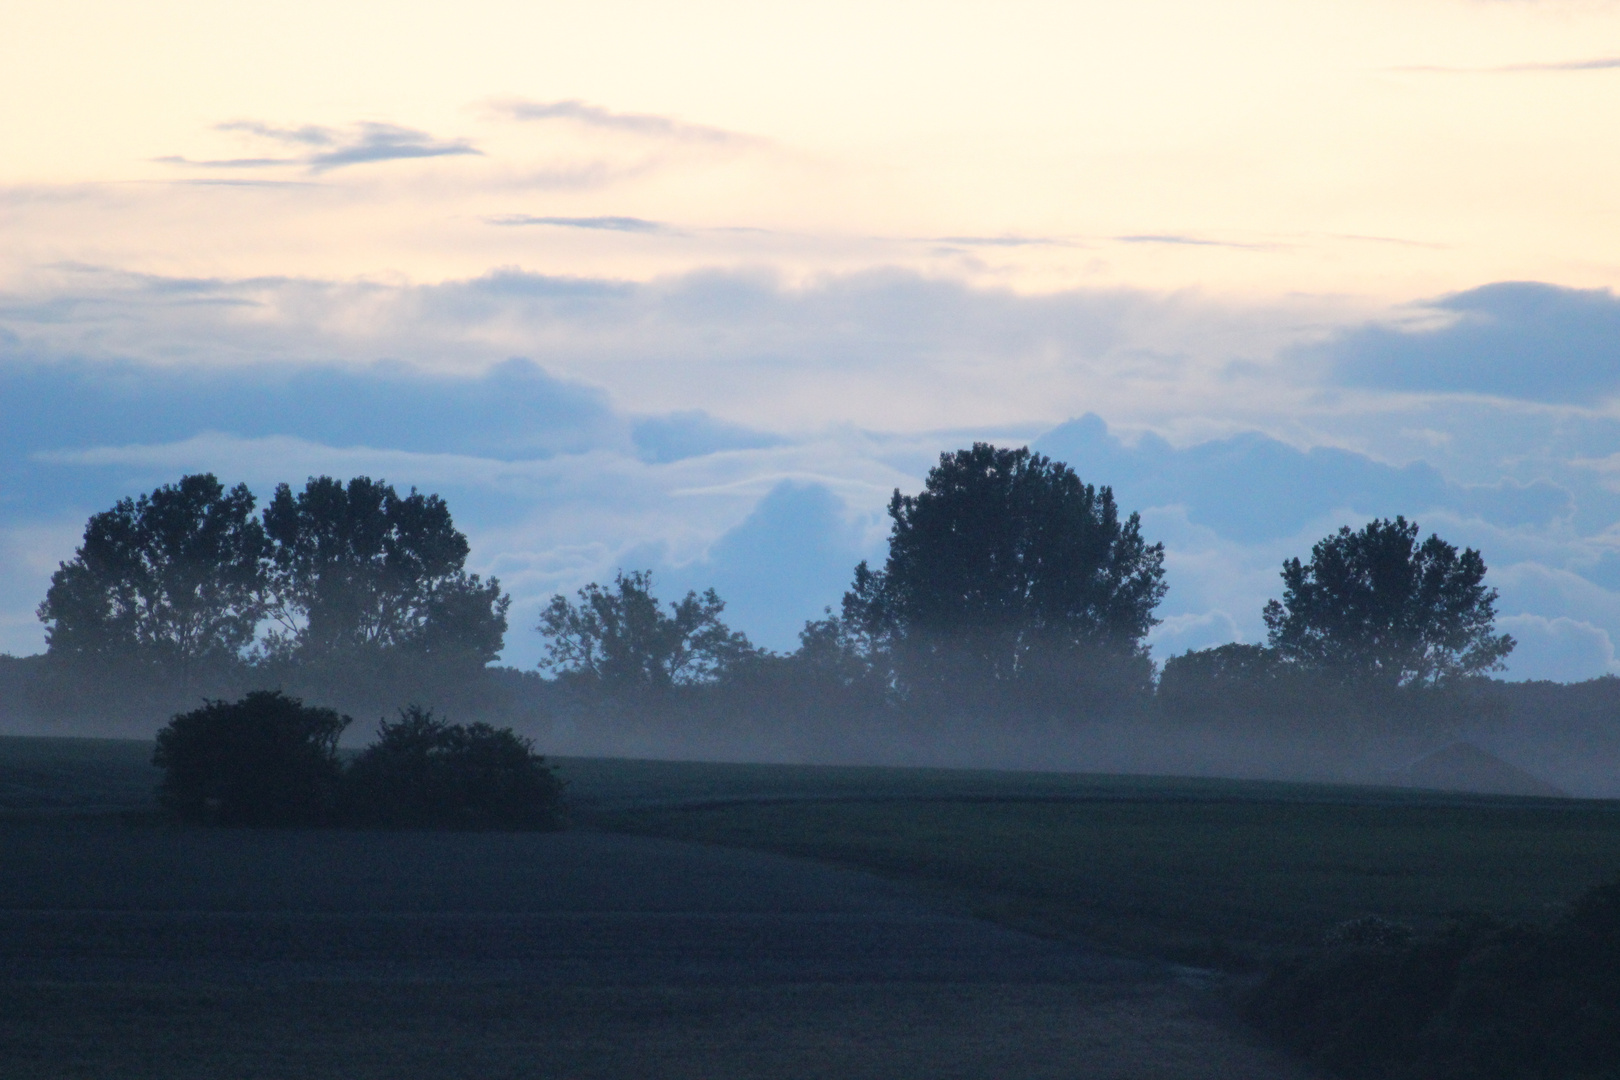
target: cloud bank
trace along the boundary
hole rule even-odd
[[[838,601],[857,560],[882,557],[889,492],[916,489],[938,454],[980,439],[1033,446],[1114,490],[1166,547],[1171,590],[1153,641],[1156,655],[1263,636],[1260,607],[1278,591],[1278,566],[1336,528],[1399,513],[1485,554],[1507,628],[1523,641],[1510,675],[1578,679],[1614,669],[1620,613],[1620,467],[1610,467],[1620,428],[1612,414],[1540,390],[1525,370],[1565,369],[1589,399],[1606,386],[1601,333],[1616,303],[1607,295],[1509,283],[1439,300],[1418,320],[1278,330],[1278,319],[1181,298],[1114,292],[1029,296],[895,273],[853,275],[794,286],[763,274],[710,272],[641,284],[505,272],[428,286],[286,280],[168,279],[64,268],[52,287],[0,297],[0,650],[34,651],[41,638],[30,614],[56,561],[69,557],[85,517],[118,499],[204,468],[259,492],[318,473],[374,476],[444,494],[473,541],[475,569],[499,575],[516,598],[507,660],[533,664],[540,645],[531,628],[546,598],[625,568],[652,569],[666,594],[717,586],[735,623],[770,648],[793,648],[798,627]],[[1457,370],[1477,356],[1503,389],[1493,395],[1455,390]]]

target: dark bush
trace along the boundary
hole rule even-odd
[[[1331,1074],[1354,1077],[1421,1078],[1425,1080],[1620,1080],[1620,881],[1591,890],[1550,926],[1510,925],[1483,919],[1458,919],[1440,933],[1420,937],[1356,932],[1330,935],[1330,944],[1314,956],[1277,967],[1249,1001],[1250,1021]]]
[[[305,706],[300,700],[275,691],[254,691],[235,703],[215,700],[192,712],[176,715],[158,735],[152,762],[165,772],[158,790],[160,804],[185,821],[234,826],[292,826],[322,824],[332,819],[342,769],[336,753],[339,736],[350,721],[332,710]]]
[[[391,828],[420,828],[550,830],[564,825],[562,783],[530,743],[509,730],[478,723],[466,726],[448,723],[415,706],[401,711],[399,720],[379,724],[377,741],[360,754],[345,776],[345,818],[353,823]]]

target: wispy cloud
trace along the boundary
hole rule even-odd
[[[1215,240],[1182,234],[1132,234],[1112,237],[1117,242],[1131,244],[1151,244],[1216,247],[1243,250],[1273,250],[1278,245]]]
[[[193,159],[175,154],[152,159],[159,163],[211,169],[239,169],[301,165],[316,174],[351,165],[396,160],[482,154],[480,150],[464,139],[439,139],[426,132],[397,125],[365,121],[342,130],[312,125],[284,127],[251,120],[236,120],[215,125],[215,130],[245,134],[304,151],[283,157],[264,156],[214,159]]]
[[[215,130],[226,132],[241,132],[280,142],[317,146],[330,146],[338,141],[336,133],[330,128],[313,125],[294,127],[279,126],[253,120],[235,120],[214,125]]]
[[[1000,247],[1048,246],[1071,246],[1067,241],[1046,237],[1031,237],[1011,235],[999,236],[945,236],[933,238],[934,242],[965,246]]]
[[[600,129],[622,132],[657,139],[716,144],[743,145],[759,144],[765,141],[757,137],[710,126],[689,123],[662,115],[616,112],[575,99],[552,102],[536,102],[521,100],[505,100],[492,103],[491,108],[500,115],[519,121],[564,120]]]
[[[1576,60],[1543,62],[1528,62],[1502,65],[1467,67],[1436,65],[1412,65],[1392,67],[1386,70],[1404,73],[1461,74],[1504,74],[1563,73],[1620,69],[1620,57],[1602,57]]]
[[[485,219],[486,223],[498,226],[550,226],[636,233],[667,233],[673,231],[666,225],[659,222],[629,216],[588,216],[582,217],[505,215]]]
[[[262,157],[217,159],[192,159],[179,155],[166,155],[152,159],[154,163],[210,168],[250,168],[294,164],[300,163],[299,159]]]

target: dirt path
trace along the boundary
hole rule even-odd
[[[1163,969],[1129,963],[939,910],[922,894],[863,873],[758,853],[587,831],[547,836],[199,831],[125,827],[107,821],[0,825],[0,1053],[14,1077],[973,1077],[1290,1078],[1300,1075],[1222,1019],[1212,996]]]

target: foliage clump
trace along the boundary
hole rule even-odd
[[[757,655],[746,636],[729,628],[720,618],[725,605],[713,588],[669,603],[667,614],[654,594],[650,571],[618,572],[611,588],[593,582],[578,591],[576,601],[555,594],[543,612],[537,631],[548,641],[545,665],[563,678],[614,696],[646,697],[663,693],[674,687],[697,685],[725,678]]]
[[[1548,926],[1509,924],[1481,917],[1457,917],[1436,934],[1415,935],[1380,920],[1361,920],[1336,931],[1317,954],[1279,966],[1256,991],[1249,1004],[1250,1021],[1333,1076],[1406,1080],[1609,1080],[1620,1077],[1620,884],[1620,880],[1591,889]]]
[[[983,708],[1066,712],[1084,704],[1103,705],[1150,689],[1153,674],[1144,638],[1158,621],[1153,613],[1165,594],[1163,545],[1145,541],[1137,513],[1122,516],[1111,489],[1085,483],[1067,466],[1030,451],[976,443],[970,448],[942,455],[915,497],[894,492],[888,510],[892,523],[887,560],[877,571],[861,563],[843,603],[843,619],[867,641],[872,658],[902,691],[940,708],[978,698]]]
[[[153,761],[165,773],[159,787],[160,804],[184,822],[227,826],[288,827],[347,825],[407,828],[549,830],[562,827],[565,819],[562,783],[529,742],[511,731],[482,724],[451,724],[416,706],[402,710],[399,721],[379,725],[378,740],[345,769],[336,744],[351,720],[330,709],[311,707],[278,691],[254,691],[237,702],[211,701],[191,712],[178,715],[158,734]]]
[[[333,818],[343,771],[337,752],[338,739],[350,720],[332,710],[305,706],[300,700],[275,691],[253,691],[237,702],[209,701],[201,708],[177,716],[158,734],[152,762],[165,772],[158,790],[160,804],[186,822],[235,826],[303,826],[329,823]]]
[[[510,599],[497,580],[466,572],[469,545],[442,498],[412,490],[403,495],[383,479],[311,477],[300,491],[282,483],[260,514],[246,485],[227,489],[213,474],[193,474],[91,516],[73,559],[58,566],[37,616],[45,625],[52,711],[160,715],[196,698],[231,697],[252,686],[283,685],[354,706],[403,700],[465,700],[503,649]]]
[[[563,825],[561,782],[529,742],[508,729],[496,729],[485,723],[452,724],[415,705],[401,711],[398,721],[380,723],[377,740],[360,754],[345,775],[346,818],[352,822],[390,828],[419,828],[549,830]]]
[[[1365,681],[1393,686],[1438,684],[1499,669],[1516,644],[1510,635],[1494,632],[1496,591],[1482,584],[1487,568],[1478,550],[1457,548],[1433,534],[1419,543],[1419,525],[1399,516],[1392,520],[1378,519],[1355,531],[1345,527],[1314,545],[1308,564],[1296,558],[1285,561],[1282,571],[1284,599],[1270,601],[1263,612],[1271,646],[1285,662],[1331,674],[1345,681]]]

